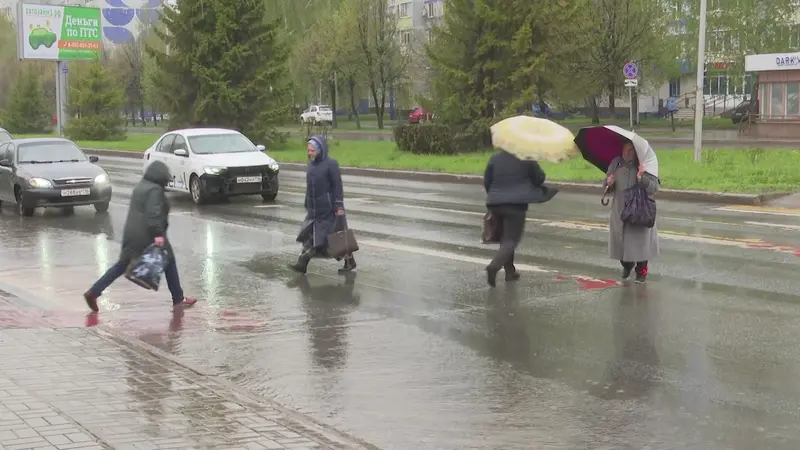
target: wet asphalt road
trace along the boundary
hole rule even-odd
[[[277,204],[262,204],[259,198],[242,198],[197,208],[183,195],[174,195],[170,232],[187,294],[200,297],[203,303],[188,314],[180,335],[168,331],[171,317],[168,292],[148,293],[122,278],[102,298],[101,322],[146,341],[251,390],[386,449],[523,449],[538,448],[645,449],[800,449],[800,338],[798,211],[776,213],[767,209],[721,210],[712,205],[659,202],[662,257],[653,263],[647,285],[617,284],[618,266],[605,257],[607,211],[597,197],[561,193],[552,203],[532,208],[517,262],[523,277],[518,283],[488,289],[482,271],[494,247],[478,243],[483,198],[479,187],[344,177],[349,222],[360,238],[359,274],[339,277],[334,261],[313,260],[308,277],[297,277],[284,267],[299,253],[294,237],[303,216],[304,174],[284,171]],[[129,195],[139,175],[140,161],[102,158],[116,189],[110,213],[95,215],[92,208],[79,208],[71,218],[53,210],[25,220],[5,207],[0,215],[1,289],[16,290],[70,323],[80,325],[85,309],[79,294],[116,259]]]

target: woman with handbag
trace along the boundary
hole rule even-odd
[[[614,159],[610,164],[604,184],[606,191],[612,194],[611,209],[609,224],[609,257],[620,262],[622,266],[622,279],[628,279],[635,268],[636,275],[635,282],[645,283],[648,272],[648,262],[659,255],[659,245],[656,225],[651,227],[636,225],[624,222],[622,216],[626,201],[625,191],[639,183],[643,186],[648,196],[652,197],[660,186],[659,178],[645,171],[645,166],[639,162],[633,143],[627,142],[623,145],[622,155]]]
[[[328,155],[328,143],[325,136],[313,136],[307,142],[307,153],[309,161],[307,172],[307,185],[304,205],[308,214],[302,225],[297,241],[303,244],[302,252],[297,261],[289,266],[293,270],[299,273],[305,274],[311,259],[316,256],[327,257],[328,236],[339,231],[346,230],[347,226],[344,207],[343,188],[340,169],[337,161]],[[346,261],[338,273],[348,273],[356,269],[357,265],[352,254],[346,254],[342,259]]]
[[[535,160],[522,160],[508,151],[501,150],[491,156],[484,173],[484,186],[487,193],[486,205],[491,216],[484,219],[493,221],[492,226],[498,228],[490,231],[499,235],[500,246],[494,258],[486,268],[488,284],[493,288],[496,284],[496,277],[501,268],[505,270],[505,281],[519,280],[519,275],[514,265],[515,251],[521,240],[524,230],[528,205],[550,201],[558,191],[543,184],[546,177],[544,172]]]

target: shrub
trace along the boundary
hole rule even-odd
[[[482,151],[491,146],[491,136],[488,129],[480,127],[469,127],[465,129],[461,129],[438,123],[429,123],[427,124],[407,124],[399,125],[394,128],[394,135],[396,144],[401,151],[417,154],[449,155],[469,152]]]

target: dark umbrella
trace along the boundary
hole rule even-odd
[[[602,126],[581,128],[575,138],[575,142],[585,160],[604,172],[608,171],[611,163],[615,158],[621,156],[624,145],[629,142],[634,146],[638,159],[645,167],[645,171],[658,178],[658,162],[655,152],[647,141],[636,133],[624,129],[617,126],[608,125]],[[602,204],[607,205],[604,193]]]
[[[640,162],[644,163],[648,173],[658,177],[658,163],[651,145],[643,138],[635,133],[613,125],[608,126],[586,127],[580,129],[575,139],[576,144],[585,160],[589,162],[606,173],[612,160],[622,154],[622,149],[625,143],[632,143],[635,149]]]

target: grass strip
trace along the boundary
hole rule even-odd
[[[724,149],[704,150],[702,163],[694,163],[690,149],[666,150],[658,151],[662,188],[737,193],[791,192],[800,189],[800,150],[769,150],[753,148],[749,149]],[[491,151],[454,155],[415,155],[399,151],[392,141],[332,140],[331,154],[341,166],[481,175]],[[603,179],[604,173],[579,158],[559,164],[541,163],[549,180],[598,183]],[[153,144],[160,135],[145,133],[130,133],[127,140],[116,142],[77,142],[80,147],[143,151]],[[292,138],[279,148],[267,150],[270,155],[280,162],[306,163],[305,145],[302,139]]]

